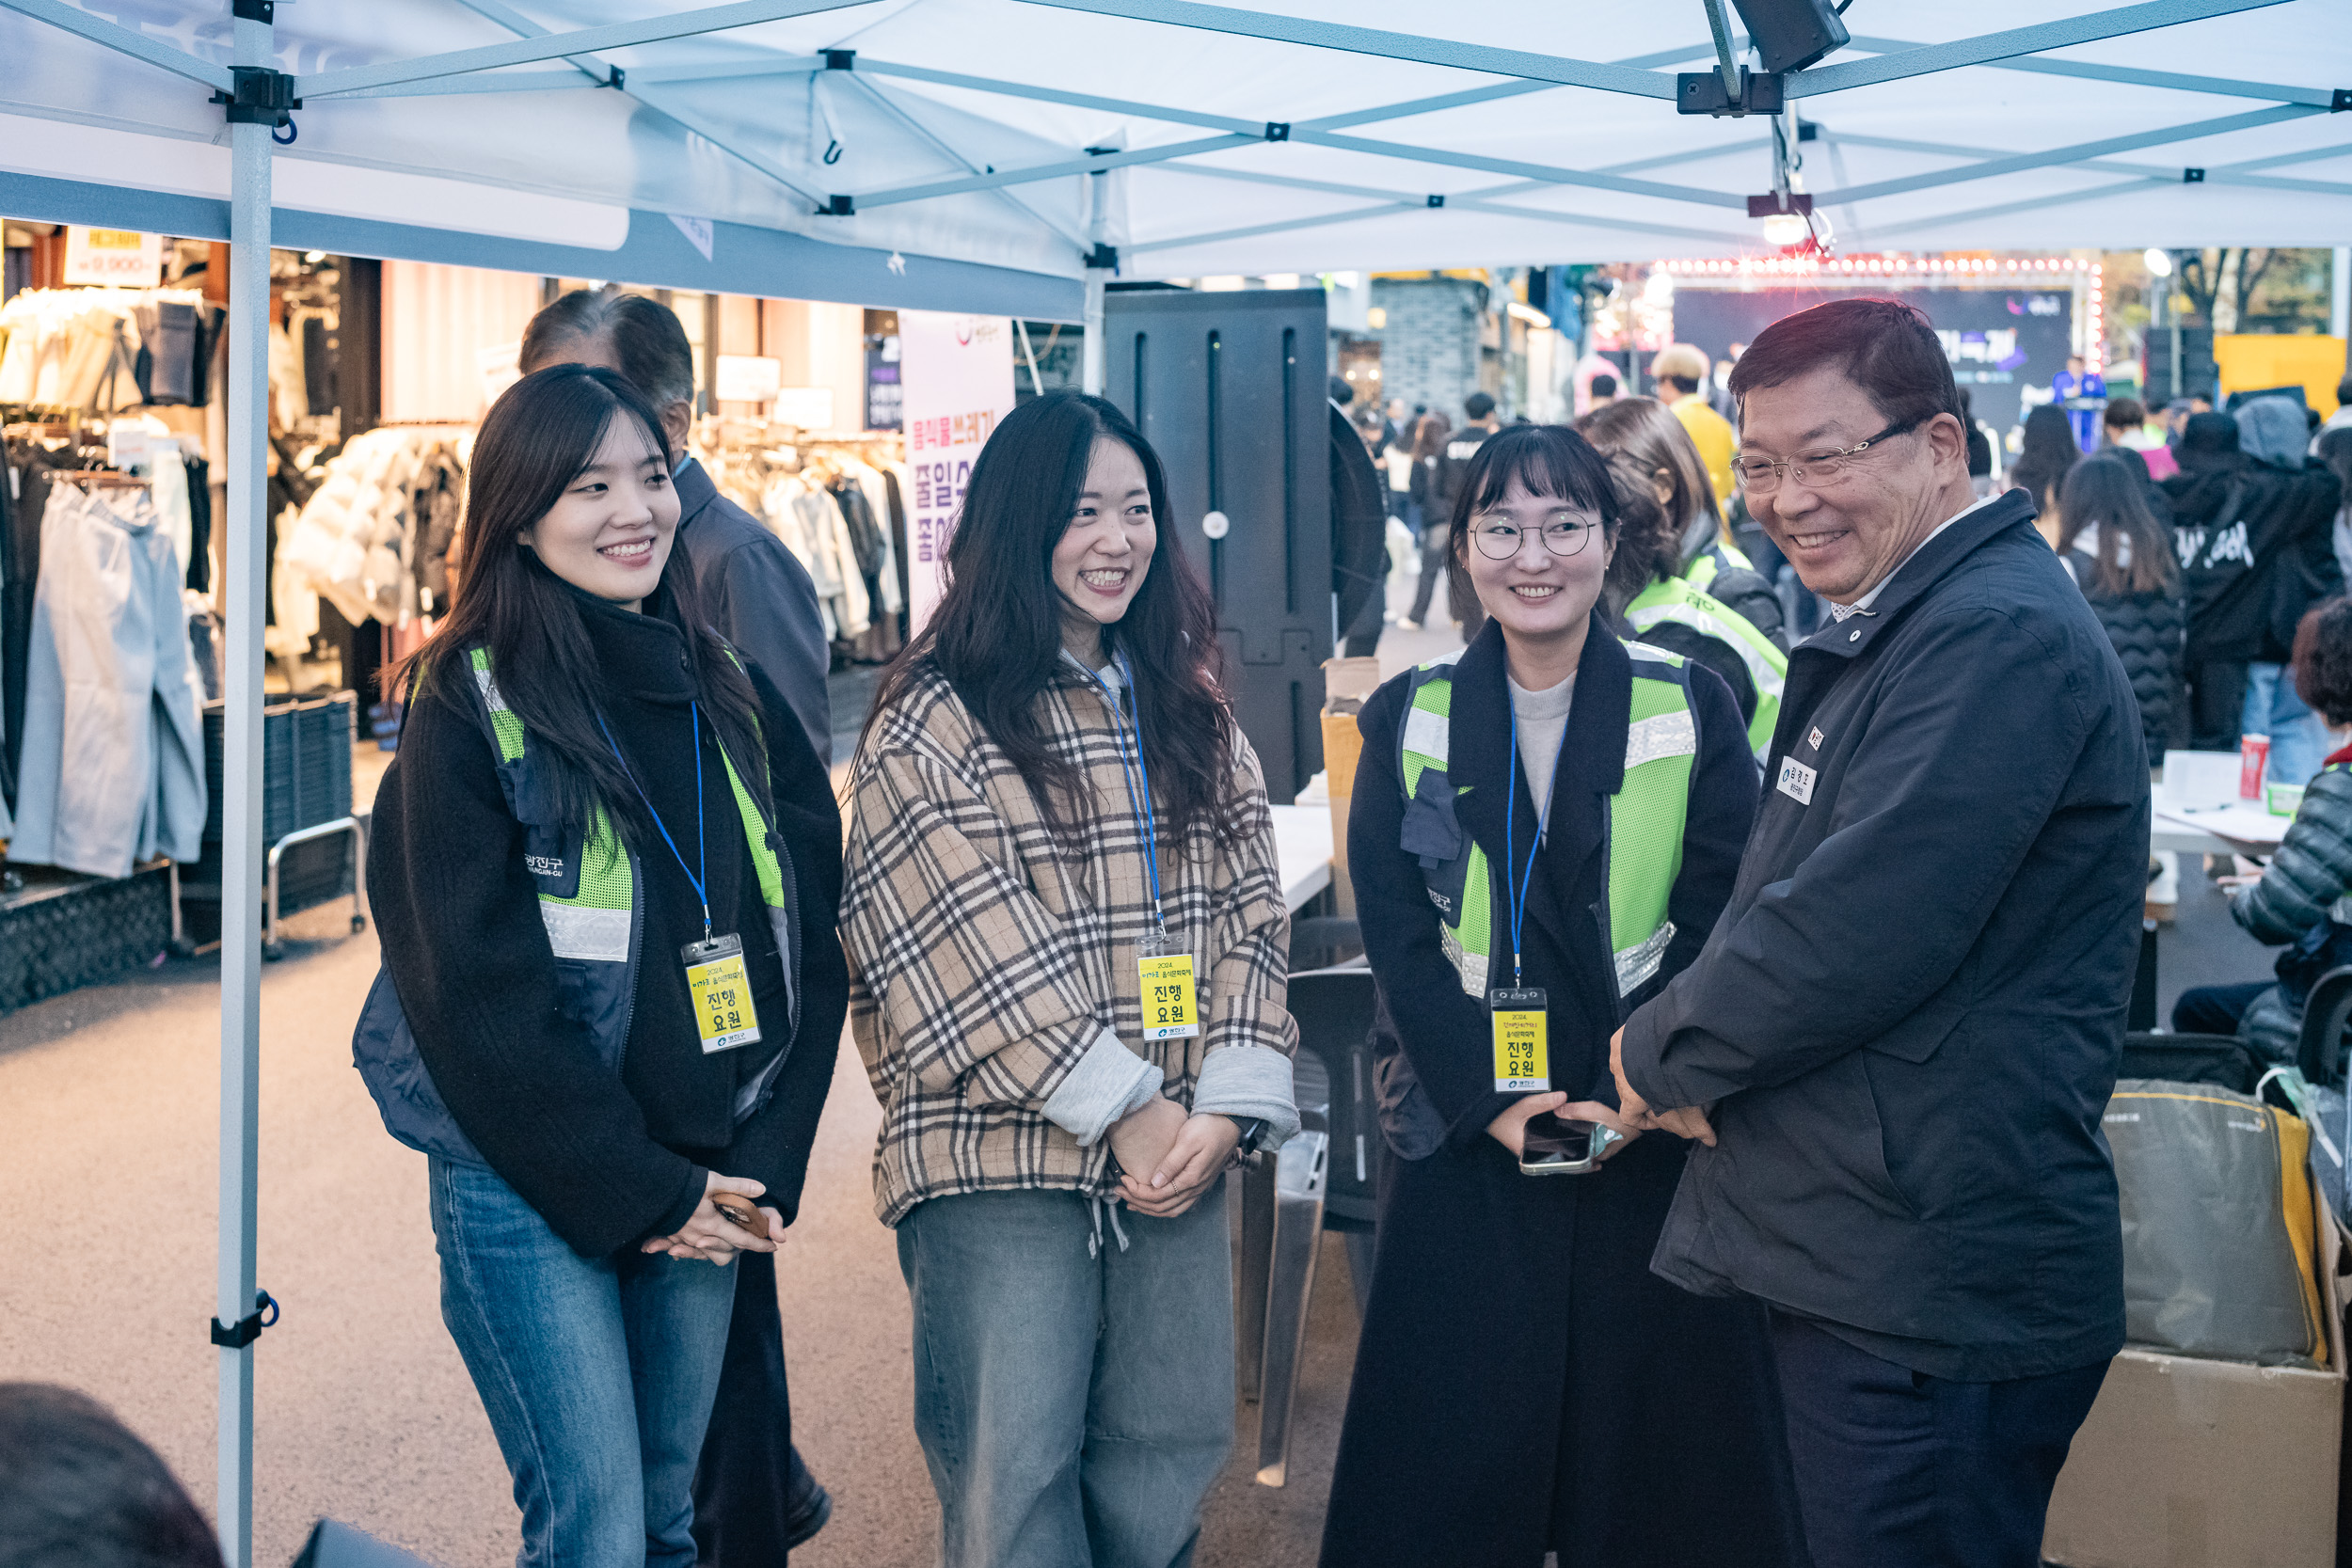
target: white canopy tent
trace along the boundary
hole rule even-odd
[[[1447,17],[1454,38],[1422,37],[1402,0],[1297,0],[1265,11],[1166,0],[757,0],[656,14],[646,0],[0,0],[0,214],[222,238],[232,243],[228,539],[229,623],[225,911],[259,907],[265,321],[270,245],[792,297],[1075,319],[1112,271],[1148,277],[1758,254],[1766,248],[1748,199],[1775,188],[1775,139],[1804,157],[1793,178],[1848,250],[2352,243],[2352,123],[2328,117],[2352,106],[2352,0],[2158,0],[2053,20],[2047,3],[1858,0],[1852,44],[1789,80],[1783,120],[1678,116],[1675,73],[1719,64],[1703,1],[1575,7],[1498,0]],[[258,929],[224,920],[220,1324],[238,1325],[254,1309]],[[249,1561],[252,1338],[230,1332],[221,1352],[219,1526],[232,1564]],[[210,94],[236,91],[248,108],[237,124]]]

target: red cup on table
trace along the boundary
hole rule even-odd
[[[2239,785],[2239,799],[2246,800],[2260,800],[2262,796],[2271,741],[2268,736],[2246,735],[2241,737],[2241,770]]]

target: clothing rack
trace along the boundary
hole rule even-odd
[[[117,469],[89,468],[59,471],[53,475],[54,481],[106,489],[134,489],[149,487],[153,482],[150,476],[129,474]]]

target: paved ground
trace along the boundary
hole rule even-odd
[[[439,1323],[421,1159],[389,1140],[349,1061],[348,1031],[376,962],[373,935],[348,937],[339,905],[294,919],[292,956],[264,972],[260,1279],[287,1307],[257,1353],[257,1562],[284,1564],[320,1514],[357,1524],[449,1568],[488,1568],[511,1560],[516,1535],[505,1475],[473,1391]],[[215,1358],[203,1335],[214,1307],[217,971],[198,959],[0,1017],[0,1211],[19,1250],[0,1275],[0,1379],[49,1379],[92,1391],[155,1444],[202,1503],[213,1495]],[[781,1271],[800,1443],[838,1500],[834,1524],[797,1560],[808,1568],[924,1568],[936,1510],[911,1434],[906,1301],[888,1235],[870,1215],[868,1164],[878,1109],[847,1049],[813,1158],[806,1202]],[[1260,1488],[1238,1460],[1211,1494],[1200,1562],[1206,1568],[1276,1568],[1312,1562],[1355,1334],[1346,1256],[1327,1239],[1297,1403],[1290,1486]],[[2180,928],[2165,937],[2167,1010],[2181,983],[2262,976],[2268,956],[2233,928],[2207,881],[2185,876]],[[1389,638],[1382,653],[1392,667],[1439,650],[1450,640],[1427,633]],[[1254,1418],[1236,1411],[1244,1445],[1254,1445]]]

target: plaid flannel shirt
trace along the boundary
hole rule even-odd
[[[1279,1109],[1246,1108],[1273,1121],[1276,1140],[1295,1130],[1286,1070],[1297,1033],[1285,1006],[1289,918],[1277,866],[1270,813],[1257,758],[1238,731],[1225,816],[1242,829],[1239,844],[1224,849],[1204,827],[1173,843],[1159,817],[1162,907],[1173,949],[1194,955],[1202,1033],[1192,1038],[1143,1041],[1136,944],[1153,926],[1142,832],[1133,809],[1116,719],[1104,691],[1069,659],[1038,701],[1048,742],[1082,769],[1093,823],[1082,853],[1057,846],[1023,778],[935,670],[922,669],[896,705],[877,715],[854,765],[841,930],[850,961],[852,1033],[883,1111],[874,1168],[878,1214],[890,1226],[927,1197],[1029,1187],[1110,1195],[1106,1136],[1086,1145],[1044,1109],[1092,1053],[1099,1074],[1104,1033],[1165,1075],[1161,1092],[1192,1108],[1205,1066],[1224,1051],[1243,1051],[1236,1064],[1281,1069]]]

